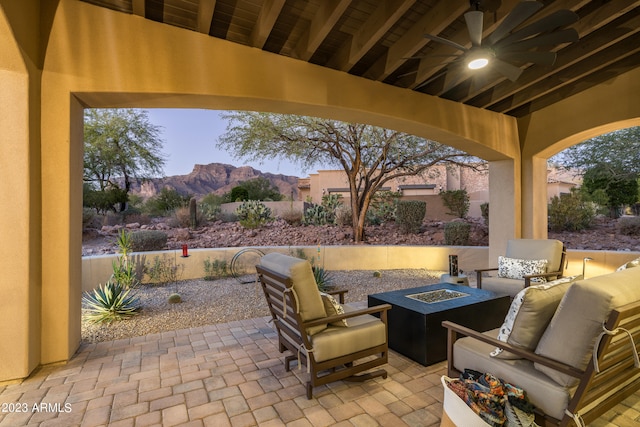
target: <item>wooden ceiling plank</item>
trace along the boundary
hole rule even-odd
[[[133,14],[143,17],[145,17],[145,0],[132,0],[132,6]]]
[[[209,34],[215,8],[216,0],[200,0],[198,6],[197,29],[198,32],[206,34]]]
[[[344,71],[348,71],[370,50],[417,0],[385,0],[378,3],[378,6],[356,33],[352,34],[348,41],[340,47],[328,63],[327,66]]]
[[[424,34],[439,34],[470,8],[465,2],[459,2],[441,1],[427,14],[426,14],[411,27],[395,44],[390,47],[385,60],[384,72],[377,78],[381,80],[387,77],[400,67],[407,59],[415,54],[431,40],[424,37]]]
[[[305,32],[298,41],[294,50],[295,55],[300,59],[307,61],[311,58],[320,45],[342,16],[347,8],[351,4],[351,0],[325,0],[307,28]]]
[[[271,32],[280,13],[285,3],[285,0],[266,0],[260,11],[256,24],[249,39],[250,45],[261,49],[264,45]]]
[[[614,46],[602,50],[567,69],[562,73],[557,73],[552,77],[548,77],[534,87],[518,92],[508,99],[508,103],[504,103],[511,109],[515,109],[532,102],[564,87],[574,84],[579,84],[580,79],[588,78],[588,76],[606,68],[615,63],[640,52],[640,35],[637,31],[634,35]]]
[[[609,22],[607,26],[601,27],[595,32],[588,34],[581,34],[580,42],[563,49],[552,69],[542,68],[530,68],[526,70],[516,83],[506,82],[495,87],[492,91],[474,100],[469,104],[482,108],[486,108],[510,97],[515,93],[546,79],[550,74],[559,72],[583,60],[588,56],[607,48],[640,31],[640,12],[629,10],[624,16],[629,19],[622,19],[616,25]]]

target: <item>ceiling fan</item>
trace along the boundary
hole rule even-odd
[[[436,35],[427,34],[423,36],[435,42],[455,48],[459,53],[453,55],[454,59],[446,63],[446,68],[417,87],[425,86],[445,74],[444,93],[468,78],[473,76],[474,70],[491,69],[512,81],[516,81],[523,71],[520,66],[530,63],[552,67],[556,59],[556,52],[545,50],[561,44],[575,42],[580,38],[574,28],[562,29],[562,28],[577,21],[580,16],[569,10],[559,10],[516,30],[516,28],[543,7],[543,3],[533,0],[524,0],[518,3],[491,34],[483,39],[484,12],[494,12],[501,5],[501,0],[470,0],[471,10],[464,15],[471,43],[469,48],[453,41]]]

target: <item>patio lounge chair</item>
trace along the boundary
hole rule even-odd
[[[499,267],[476,270],[477,276],[477,287],[483,289],[497,293],[508,294],[513,298],[523,289],[530,286],[532,282],[554,280],[562,277],[565,262],[566,250],[564,245],[560,240],[546,239],[514,239],[508,241],[505,256],[499,258],[498,263]],[[483,273],[497,271],[498,275],[486,276]]]
[[[264,255],[256,268],[278,335],[280,353],[289,350],[292,354],[285,358],[285,369],[289,372],[291,362],[297,360],[299,365],[306,364],[309,377],[306,387],[307,398],[311,400],[313,387],[340,380],[361,381],[379,376],[386,378],[386,370],[367,371],[387,363],[388,357],[388,346],[387,311],[391,305],[385,304],[365,309],[355,309],[346,304],[342,306],[319,292],[309,261],[275,253]],[[343,302],[344,292],[340,292],[340,301]]]

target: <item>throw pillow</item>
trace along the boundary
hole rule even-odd
[[[640,266],[640,258],[638,258],[624,264],[616,269],[616,272],[621,271],[626,269]]]
[[[497,339],[517,347],[533,351],[537,345],[555,312],[562,298],[571,284],[582,276],[573,276],[559,279],[543,284],[531,286],[520,291],[515,297],[500,329]],[[493,357],[508,359],[519,359],[520,357],[504,351],[499,347],[489,354]]]
[[[548,261],[547,259],[534,260],[518,259],[499,256],[498,261],[498,277],[513,279],[522,279],[528,275],[542,274],[546,273]],[[532,278],[532,281],[542,283],[546,282],[546,278],[543,277],[539,278]]]
[[[322,298],[327,316],[340,315],[345,313],[343,306],[339,304],[333,296],[329,294],[321,292],[320,294]],[[331,325],[335,326],[348,327],[347,319],[342,319],[336,322],[332,322]]]

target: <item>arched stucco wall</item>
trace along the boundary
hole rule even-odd
[[[640,103],[637,98],[640,93],[640,69],[635,69],[588,90],[574,95],[518,121],[522,151],[522,187],[523,237],[536,238],[547,238],[547,215],[536,215],[540,212],[546,212],[547,208],[546,181],[547,159],[562,150],[593,137],[616,130],[640,125]]]
[[[226,109],[247,109],[312,115],[352,121],[360,121],[401,130],[440,141],[492,161],[491,181],[500,180],[500,191],[493,193],[491,201],[501,207],[492,213],[491,247],[509,237],[519,237],[521,229],[520,147],[516,120],[510,117],[405,90],[199,34],[101,8],[76,0],[42,2],[35,0],[0,2],[0,12],[10,4],[13,13],[0,16],[0,72],[3,78],[3,105],[7,110],[3,118],[2,149],[16,150],[0,160],[0,201],[11,203],[12,209],[0,210],[0,229],[13,245],[0,245],[0,255],[12,262],[10,272],[1,278],[0,287],[10,310],[0,310],[0,381],[26,376],[37,364],[68,360],[80,341],[82,124],[83,107],[176,107]],[[10,27],[40,29],[15,35]]]

